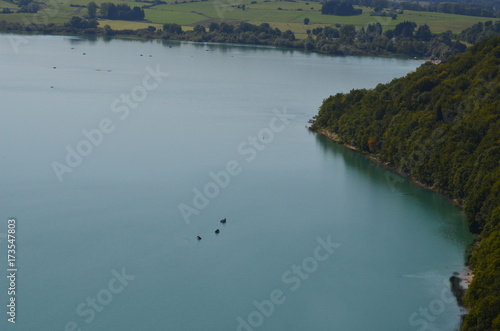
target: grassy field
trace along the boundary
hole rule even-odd
[[[18,9],[17,5],[15,5],[11,3],[4,1],[2,1],[0,0],[0,8],[7,8],[14,9]]]
[[[458,32],[480,21],[484,22],[493,19],[440,13],[405,11],[394,20],[386,17],[374,17],[369,15],[370,8],[362,7],[363,14],[349,17],[322,15],[320,11],[321,3],[296,0],[296,2],[259,0],[255,1],[249,0],[210,0],[201,2],[191,2],[181,1],[177,4],[170,0],[167,4],[155,6],[145,10],[146,22],[108,21],[101,21],[101,26],[108,24],[113,28],[120,29],[135,29],[165,23],[176,23],[187,27],[192,27],[199,23],[209,22],[214,20],[231,22],[246,21],[256,24],[267,22],[283,31],[290,29],[300,37],[306,37],[306,30],[321,26],[336,24],[353,24],[358,28],[378,22],[386,29],[391,28],[402,21],[413,21],[420,25],[426,23],[430,26],[432,31],[437,33],[449,30]],[[70,4],[84,6],[88,5],[89,0],[71,0],[67,2],[59,2],[54,6],[44,8],[36,14],[0,14],[0,20],[5,20],[13,22],[37,22],[44,23],[48,22],[61,24],[67,21],[74,15],[81,16],[86,15],[86,9],[79,7],[70,7]],[[128,1],[94,0],[99,5],[104,2],[126,3],[132,6],[151,5],[146,3]],[[17,7],[11,3],[0,0],[0,9],[5,8],[16,9]],[[311,23],[307,26],[303,24],[304,18],[309,18]],[[236,7],[245,4],[245,10]]]

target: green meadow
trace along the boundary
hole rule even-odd
[[[122,29],[135,29],[145,27],[149,25],[160,26],[165,23],[175,23],[184,26],[186,30],[198,24],[207,25],[214,21],[219,22],[226,21],[231,23],[245,21],[257,24],[266,22],[284,31],[289,29],[301,37],[305,37],[307,30],[315,27],[338,24],[342,25],[353,24],[358,28],[378,22],[386,29],[391,28],[402,21],[412,21],[420,25],[425,23],[429,25],[432,31],[438,33],[446,31],[458,32],[480,21],[487,21],[492,19],[477,17],[429,12],[405,11],[394,20],[388,17],[380,17],[370,16],[371,8],[363,7],[363,14],[355,16],[334,16],[321,14],[321,4],[317,2],[303,1],[290,2],[286,1],[243,0],[239,1],[217,0],[210,0],[201,2],[171,1],[167,4],[157,5],[145,9],[146,18],[144,22],[114,21],[100,21],[101,26],[108,24],[113,28]],[[67,21],[73,16],[86,16],[86,8],[74,7],[75,5],[84,6],[88,4],[89,0],[76,0],[64,1],[50,2],[36,14],[25,13],[5,14],[0,14],[0,19],[12,22],[19,22],[52,23],[61,24]],[[137,6],[151,5],[151,3],[132,1],[111,1],[115,3],[126,3],[132,7]],[[0,0],[0,12],[4,7],[15,11],[18,7],[6,1]],[[310,25],[304,25],[304,18],[310,18]],[[110,0],[96,0],[97,5]],[[244,11],[241,5],[245,5]]]

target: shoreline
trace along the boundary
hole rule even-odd
[[[466,291],[469,287],[474,277],[474,274],[472,270],[467,266],[463,269],[461,273],[459,273],[459,278],[461,279],[460,284]]]
[[[301,48],[295,47],[279,46],[267,44],[257,44],[239,43],[219,41],[196,41],[185,39],[166,39],[158,37],[147,37],[130,34],[117,34],[110,36],[99,34],[86,34],[64,33],[28,33],[24,31],[6,31],[0,30],[0,34],[5,36],[14,35],[22,36],[26,38],[37,36],[70,37],[71,38],[99,38],[111,40],[112,39],[134,40],[144,42],[150,42],[155,41],[159,42],[188,43],[203,45],[221,45],[233,47],[251,47],[267,49],[273,49],[290,52],[313,53],[321,56],[336,57],[368,57],[386,59],[391,59],[413,61],[419,61],[421,65],[428,63],[438,64],[433,61],[438,61],[442,62],[446,60],[432,60],[428,57],[413,57],[406,55],[390,53],[376,54],[368,52],[366,53],[342,54],[321,52],[316,50],[308,50]],[[356,148],[351,146],[353,150],[357,151]],[[418,185],[425,185],[417,182]],[[382,162],[375,159],[378,163]]]
[[[434,187],[425,184],[413,178],[409,175],[400,171],[396,167],[392,166],[387,162],[384,162],[376,157],[363,152],[353,146],[343,142],[338,135],[323,128],[317,130],[313,129],[309,126],[308,129],[314,132],[322,135],[328,138],[334,142],[348,149],[360,154],[391,171],[392,171],[402,176],[419,186],[439,194],[447,199],[456,206],[463,210],[463,205],[456,200],[445,195]],[[463,306],[463,300],[470,285],[474,277],[474,271],[471,270],[467,259],[464,264],[464,266],[461,270],[453,272],[450,276],[450,286],[459,306]],[[470,248],[474,246],[477,242],[478,237],[474,234],[474,240],[469,247]],[[463,253],[467,253],[466,249]]]
[[[413,183],[419,186],[437,193],[449,200],[453,204],[463,210],[463,205],[458,200],[451,197],[447,196],[441,192],[434,186],[430,186],[424,183],[417,180],[408,174],[401,171],[396,167],[391,165],[387,162],[382,161],[377,157],[361,151],[356,147],[343,142],[338,135],[325,129],[321,129],[315,130],[310,127],[309,126],[309,130],[325,136],[336,143],[344,147],[362,155],[378,164],[383,166],[387,169],[392,171],[405,178],[409,180]]]
[[[250,43],[229,41],[227,42],[223,40],[217,41],[210,40],[204,41],[193,40],[186,38],[186,34],[175,35],[141,34],[142,29],[130,30],[113,30],[114,34],[108,35],[101,31],[93,33],[85,33],[84,31],[52,30],[50,32],[44,31],[45,26],[34,26],[33,31],[20,30],[12,29],[0,30],[0,34],[7,35],[16,35],[29,37],[34,36],[60,36],[86,38],[107,38],[112,39],[114,38],[121,39],[147,41],[157,40],[162,41],[187,42],[202,44],[216,44],[237,46],[258,47],[266,47],[291,51],[301,51],[307,53],[313,53],[328,56],[350,56],[367,57],[390,58],[419,61],[423,63],[433,63],[431,57],[427,56],[421,56],[417,54],[404,54],[384,51],[372,52],[358,48],[354,48],[347,50],[339,50],[336,52],[327,52],[316,49],[305,49],[302,43],[308,39],[295,39],[296,42],[301,41],[297,44],[289,45],[277,45],[270,43]],[[349,44],[340,44],[344,47],[349,47]],[[446,58],[436,60],[441,62],[446,60]]]

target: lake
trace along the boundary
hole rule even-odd
[[[394,58],[338,57],[272,48],[227,45],[50,36],[25,37],[0,34],[0,184],[0,267],[7,276],[8,219],[15,218],[15,296],[7,293],[11,278],[0,280],[1,329],[26,331],[89,330],[245,330],[334,330],[347,331],[456,330],[462,313],[450,291],[448,277],[464,268],[465,250],[472,241],[463,213],[443,197],[418,186],[359,155],[307,130],[306,126],[327,96],[357,88],[372,88],[416,69],[422,62]],[[16,324],[8,322],[10,297],[15,297]]]

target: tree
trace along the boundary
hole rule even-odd
[[[323,32],[323,28],[321,27],[317,27],[319,28],[313,28],[312,30],[312,34],[314,35],[318,35]]]
[[[314,43],[313,39],[309,36],[305,41],[304,39],[304,48],[306,51],[310,51],[314,49]]]
[[[233,25],[222,22],[219,27],[221,32],[224,33],[232,33],[234,29]]]
[[[209,25],[209,31],[212,32],[219,31],[220,27],[219,23],[213,22]]]
[[[89,2],[87,6],[87,14],[88,18],[96,18],[97,8],[98,8],[95,2],[91,1],[93,2]]]
[[[295,40],[295,36],[293,32],[290,30],[286,30],[283,34],[283,38],[286,39],[291,40],[289,41],[293,41]]]
[[[374,0],[372,5],[374,9],[375,12],[381,12],[383,9],[388,7],[388,2],[385,0]]]
[[[142,8],[136,6],[132,8],[126,4],[120,4],[116,5],[112,3],[102,3],[100,9],[101,17],[114,20],[116,19],[125,20],[143,20],[145,16],[144,11]]]
[[[31,13],[37,13],[39,8],[39,5],[36,3],[32,1],[29,1],[25,2],[21,2],[26,4],[21,5],[19,10],[20,12]]]
[[[194,33],[198,34],[202,34],[206,32],[206,28],[204,26],[200,25],[196,25],[193,30]]]
[[[107,36],[111,36],[115,34],[115,32],[109,25],[105,25],[103,29],[104,29],[104,34]]]
[[[351,3],[349,3],[342,1],[335,0],[331,0],[324,3],[321,10],[322,14],[331,15],[346,16],[359,15],[363,12],[362,11],[361,9],[354,9],[354,8]]]
[[[339,30],[336,29],[330,26],[326,26],[323,30],[323,35],[328,38],[339,38],[340,35]]]
[[[72,28],[79,29],[96,28],[99,24],[95,19],[91,19],[87,20],[82,18],[82,17],[77,16],[73,16],[70,20],[69,22],[65,23],[65,26]]]
[[[136,20],[143,20],[145,16],[144,10],[142,8],[135,6],[132,10],[131,14],[131,18],[129,19]]]
[[[416,23],[408,21],[404,21],[404,22],[397,24],[394,30],[394,35],[397,37],[401,36],[402,37],[412,37],[416,26]]]
[[[182,28],[179,24],[171,23],[167,23],[163,25],[163,31],[173,34],[181,34],[183,33]]]
[[[340,30],[340,38],[345,42],[350,42],[354,38],[356,33],[355,27],[356,26],[348,24],[350,25],[343,25]]]
[[[457,56],[438,66],[430,64],[421,67],[415,72],[386,84],[380,84],[373,90],[353,90],[346,94],[338,94],[325,99],[312,127],[336,134],[340,140],[346,142],[364,152],[375,153],[375,157],[401,171],[406,172],[413,178],[434,188],[463,205],[472,232],[479,233],[480,242],[472,248],[473,254],[469,261],[475,275],[464,300],[469,312],[465,317],[461,330],[475,331],[486,330],[500,330],[500,209],[500,120],[498,107],[500,76],[498,72],[498,59],[500,55],[500,36],[470,47],[467,53]],[[438,35],[430,43],[439,43],[449,48],[450,36]],[[426,44],[409,40],[401,37],[401,43]],[[398,29],[399,36],[404,34],[405,27]]]
[[[415,34],[415,38],[418,40],[427,42],[431,40],[432,36],[431,30],[427,24],[426,24],[419,26]]]
[[[114,19],[116,16],[116,5],[112,4],[114,3],[104,2],[106,3],[102,3],[100,7],[100,16],[104,18],[109,18]]]
[[[310,19],[308,18],[304,18],[304,22],[303,20],[304,24],[304,25],[308,25],[310,23]]]

